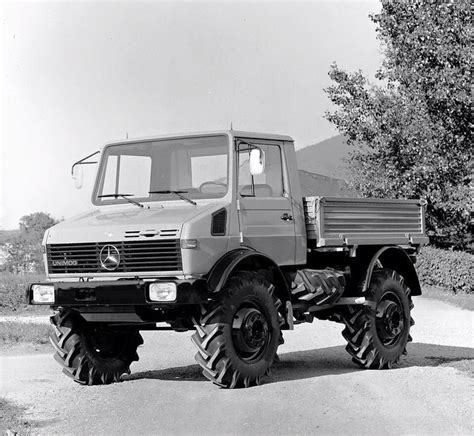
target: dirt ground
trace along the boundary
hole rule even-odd
[[[412,329],[413,343],[409,344],[407,357],[403,359],[401,368],[382,371],[362,370],[355,366],[344,349],[345,342],[340,334],[342,326],[334,323],[316,321],[312,324],[296,326],[295,331],[285,332],[285,344],[278,349],[281,361],[263,385],[247,389],[231,390],[219,389],[203,377],[193,358],[195,351],[190,339],[191,333],[157,332],[144,332],[145,345],[139,348],[140,360],[132,366],[132,374],[121,383],[105,386],[86,387],[78,385],[63,375],[50,350],[25,354],[25,350],[0,352],[0,396],[24,412],[20,419],[28,421],[34,434],[260,434],[312,434],[316,433],[349,434],[473,434],[473,364],[474,356],[473,313],[432,299],[416,298],[414,313],[416,324]]]

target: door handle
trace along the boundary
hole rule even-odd
[[[281,216],[281,220],[286,221],[291,221],[293,220],[293,216],[288,214],[289,213],[285,213]]]

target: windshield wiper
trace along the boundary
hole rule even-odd
[[[180,190],[182,191],[165,190],[161,190],[159,191],[149,191],[149,194],[173,194],[177,196],[181,199],[190,203],[194,205],[196,205],[198,204],[194,201],[180,194],[185,193],[189,192],[188,191]]]
[[[142,208],[144,207],[143,204],[129,198],[127,198],[134,195],[132,194],[108,194],[104,195],[99,195],[98,198],[122,198],[126,200],[126,201],[139,207]]]

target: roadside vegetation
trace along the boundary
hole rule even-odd
[[[474,310],[474,255],[466,252],[439,249],[431,246],[428,246],[423,248],[417,259],[416,267],[423,290],[423,295],[430,298],[434,298],[468,310]]]
[[[24,322],[20,322],[14,319],[10,320],[1,319],[2,317],[19,316],[40,316],[47,320],[51,309],[47,306],[28,306],[25,297],[25,291],[29,283],[44,280],[44,274],[30,273],[17,274],[4,272],[0,274],[0,348],[10,347],[14,346],[27,344],[34,349],[43,349],[47,347],[49,343],[48,336],[49,323]]]
[[[474,311],[474,295],[461,293],[456,294],[448,292],[444,289],[439,287],[427,286],[423,286],[423,297],[425,297],[438,300],[460,308],[466,310]]]
[[[421,283],[426,286],[443,289],[447,293],[460,296],[474,293],[474,255],[464,252],[444,250],[428,246],[423,248],[417,259],[416,267]]]
[[[49,328],[49,324],[28,323],[13,321],[9,321],[5,322],[0,322],[0,347],[5,346],[11,346],[23,344],[29,344],[40,347],[49,343],[48,334]]]
[[[0,232],[0,252],[3,256],[3,260],[0,264],[0,348],[6,349],[20,345],[35,349],[43,349],[48,347],[48,323],[24,322],[2,318],[12,316],[26,316],[31,315],[40,316],[47,320],[50,310],[49,306],[29,306],[26,301],[26,291],[29,284],[43,281],[45,277],[42,259],[42,249],[41,244],[43,235],[46,229],[58,222],[48,214],[42,212],[38,212],[22,217],[19,224],[20,230],[11,232]]]
[[[35,282],[40,282],[45,279],[45,275],[41,273],[23,273],[17,274],[9,272],[2,272],[0,275],[0,315],[22,313],[38,313],[47,312],[47,308],[43,306],[28,306],[26,300],[26,291],[29,284]]]

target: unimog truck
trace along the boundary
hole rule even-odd
[[[30,304],[50,305],[55,312],[51,319],[50,339],[64,373],[80,384],[106,384],[120,380],[138,358],[137,349],[143,342],[140,330],[195,331],[191,338],[197,350],[195,358],[206,378],[224,389],[257,385],[270,371],[283,340],[282,332],[314,318],[342,323],[346,349],[353,361],[364,368],[382,369],[397,366],[410,340],[412,297],[422,294],[414,265],[419,247],[426,243],[423,201],[320,197],[301,192],[294,145],[292,137],[230,130],[114,142],[103,147],[97,162],[90,162],[94,154],[75,163],[72,169],[77,182],[83,164],[98,163],[92,198],[95,209],[64,221],[46,231],[43,244],[47,281],[30,285],[26,294]]]

